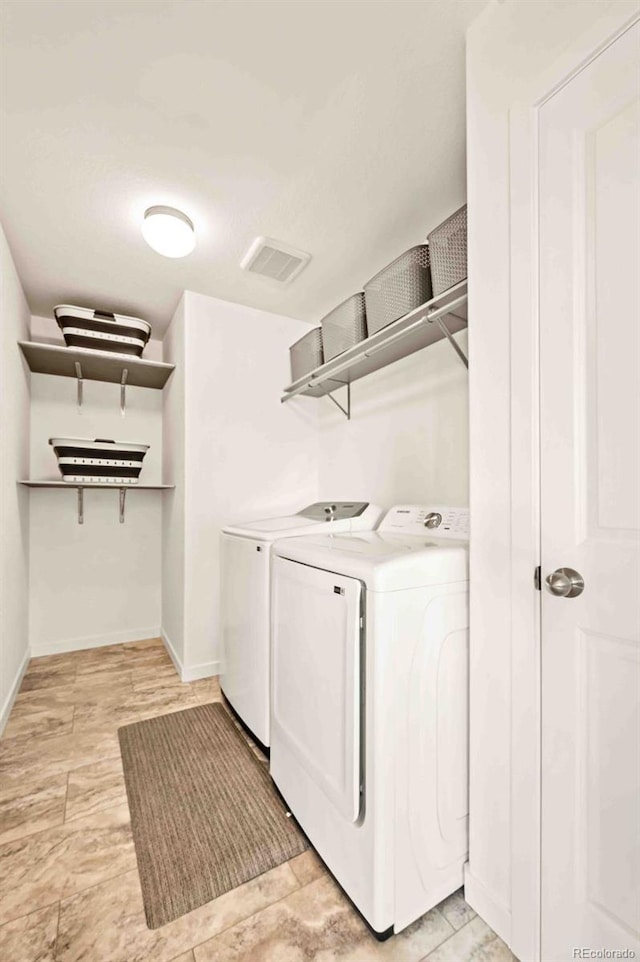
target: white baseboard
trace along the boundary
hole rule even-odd
[[[210,661],[212,662],[202,663],[184,667],[181,677],[184,682],[194,681],[200,679],[219,675],[220,671],[220,661]]]
[[[174,647],[164,629],[160,629],[160,636],[167,652],[168,653],[181,680],[182,680],[183,668],[182,663]]]
[[[166,632],[162,628],[160,635],[167,651],[179,675],[182,682],[186,683],[204,678],[218,675],[220,672],[220,661],[214,661],[193,665],[185,666],[177,653]]]
[[[466,901],[508,946],[511,942],[511,913],[508,907],[495,898],[488,890],[471,872],[467,862],[464,873],[464,896]]]
[[[156,626],[145,628],[125,630],[103,635],[84,637],[49,643],[33,644],[31,650],[31,656],[36,657],[47,655],[101,647],[110,645],[143,640],[160,637],[160,628]]]
[[[31,656],[30,650],[27,648],[22,662],[17,672],[10,689],[0,711],[0,736],[4,730],[16,697],[29,664]]]

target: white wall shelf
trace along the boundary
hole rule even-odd
[[[84,490],[91,488],[100,489],[116,489],[119,493],[119,523],[125,523],[125,504],[126,492],[132,490],[147,490],[159,491],[175,489],[175,485],[167,484],[125,484],[93,482],[84,483],[47,480],[20,480],[19,484],[32,488],[49,489],[75,489],[77,493],[78,515],[78,524],[84,524]]]
[[[32,372],[77,379],[78,391],[78,406],[82,405],[84,379],[120,384],[121,413],[125,413],[125,391],[127,385],[162,390],[176,365],[163,362],[147,360],[130,355],[115,354],[48,344],[39,342],[19,341],[19,346]]]
[[[281,403],[287,402],[298,396],[319,397],[328,396],[350,418],[350,385],[355,381],[396,361],[446,338],[464,365],[468,368],[468,359],[453,336],[467,327],[467,281],[465,280],[420,306],[337,357],[325,363],[285,388]],[[347,387],[347,408],[342,407],[331,394],[341,387]]]
[[[165,484],[126,484],[94,482],[86,482],[82,483],[47,480],[21,480],[19,483],[26,486],[36,488],[64,488],[68,489],[81,488],[123,489],[132,490],[164,490],[175,489],[175,485]]]

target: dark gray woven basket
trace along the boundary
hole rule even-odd
[[[425,243],[408,250],[372,278],[364,287],[368,333],[373,334],[427,301],[431,298],[432,292],[430,271],[429,248]]]
[[[291,376],[293,381],[300,379],[321,365],[324,361],[322,329],[318,327],[307,333],[290,347]]]
[[[428,237],[431,261],[431,272],[434,295],[440,294],[467,278],[467,206],[464,205],[430,233]]]
[[[321,321],[323,340],[324,356],[325,360],[329,360],[337,356],[363,340],[367,337],[367,327],[364,292],[358,292],[343,302],[324,317]]]

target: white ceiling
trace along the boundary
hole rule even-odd
[[[484,0],[238,0],[194,2],[5,0],[2,6],[2,100],[0,213],[33,314],[48,315],[60,301],[146,316],[158,335],[166,328],[183,288],[315,322],[465,200],[464,31],[485,5]],[[196,224],[197,250],[184,260],[166,260],[147,247],[139,231],[142,212],[152,204],[169,204],[184,210]],[[288,288],[241,271],[239,262],[255,235],[265,234],[312,253],[313,261]]]

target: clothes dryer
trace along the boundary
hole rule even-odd
[[[383,938],[406,927],[461,885],[468,846],[468,510],[438,506],[398,505],[389,511],[376,531],[282,539],[274,547],[272,586],[272,712],[270,769],[274,781],[313,846],[377,936]]]

